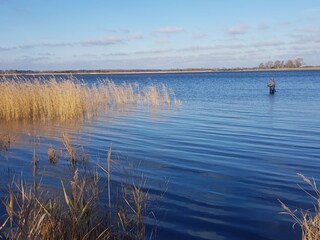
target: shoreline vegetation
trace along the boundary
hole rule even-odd
[[[302,240],[316,240],[320,239],[320,191],[317,186],[317,184],[313,177],[310,179],[299,173],[297,175],[303,180],[307,187],[303,187],[299,186],[310,198],[313,204],[313,209],[301,210],[303,209],[297,210],[298,209],[293,210],[284,203],[279,199],[278,200],[283,210],[282,214],[289,215],[294,220],[293,229],[297,225],[300,227],[302,235]]]
[[[48,161],[53,168],[60,161],[71,164],[63,176],[57,176],[55,180],[60,181],[62,185],[52,189],[41,183],[47,176],[41,172],[43,162],[36,152],[37,143],[28,151],[33,151],[32,164],[32,179],[21,176],[13,179],[6,192],[1,197],[3,213],[0,217],[0,239],[88,239],[133,239],[137,240],[157,238],[157,214],[160,210],[159,201],[164,193],[154,196],[149,194],[144,177],[135,174],[131,175],[129,171],[136,171],[126,166],[119,165],[112,157],[112,144],[107,152],[106,162],[100,161],[100,156],[96,158],[96,167],[88,163],[91,157],[73,143],[67,133],[63,133],[61,140],[64,148],[50,145],[47,151]],[[130,83],[116,84],[110,80],[102,80],[92,84],[87,84],[74,77],[26,77],[20,76],[8,78],[0,76],[0,123],[8,122],[41,121],[47,122],[53,120],[62,121],[89,119],[98,115],[103,111],[113,111],[136,105],[145,105],[151,109],[160,107],[169,108],[179,103],[172,89],[167,89],[164,84],[158,86],[148,85],[140,88],[139,83]],[[13,138],[8,134],[0,132],[0,153],[9,151]]]
[[[291,71],[316,70],[320,70],[320,66],[305,66],[293,68],[289,67],[277,68],[272,67],[270,68],[261,68],[257,67],[251,68],[201,68],[179,69],[150,69],[114,70],[69,70],[43,71],[21,70],[10,70],[0,71],[0,76],[20,76],[20,75],[24,76],[59,75],[77,75],[90,74],[94,75],[103,74],[112,74],[116,75],[125,74],[163,74],[186,73],[200,73],[223,72],[249,72],[282,71]]]
[[[120,107],[124,107],[129,105],[142,104],[152,106],[165,106],[169,107],[178,105],[179,103],[174,94],[173,90],[167,89],[165,85],[159,86],[147,86],[140,89],[139,84],[125,84],[117,85],[113,82],[109,80],[98,82],[90,86],[72,77],[60,78],[51,77],[50,79],[38,78],[37,77],[31,78],[18,77],[11,79],[4,77],[0,79],[0,120],[8,121],[23,120],[49,120],[58,119],[63,121],[73,119],[89,119],[98,115],[104,111],[112,111]]]
[[[151,196],[145,185],[146,180],[141,175],[141,179],[127,174],[118,184],[117,181],[111,181],[111,176],[116,167],[117,162],[111,158],[112,152],[111,144],[107,154],[107,160],[96,165],[95,170],[90,170],[87,165],[88,160],[81,159],[81,153],[73,154],[78,158],[74,161],[69,148],[76,151],[68,135],[64,133],[62,141],[68,154],[56,155],[59,160],[67,160],[69,155],[69,161],[71,165],[70,172],[65,173],[69,180],[55,179],[62,186],[50,191],[42,182],[43,175],[38,175],[40,160],[35,153],[33,160],[33,183],[29,183],[22,176],[13,179],[2,202],[5,212],[0,218],[0,239],[69,239],[73,240],[80,239],[86,240],[97,239],[131,239],[140,240],[157,238],[157,220],[156,216],[159,210],[159,204],[162,196]],[[53,167],[57,164],[57,160],[52,161],[54,149],[49,147],[48,154],[48,160]],[[70,146],[64,145],[67,137]]]

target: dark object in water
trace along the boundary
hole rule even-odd
[[[271,79],[267,86],[269,87],[269,94],[274,94],[276,90],[275,89],[275,80],[273,79]]]

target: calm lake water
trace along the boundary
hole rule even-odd
[[[110,78],[117,84],[138,82],[140,86],[165,84],[169,88],[173,89],[177,98],[182,101],[182,105],[177,107],[155,109],[145,106],[133,106],[121,109],[111,114],[105,114],[92,121],[65,124],[59,123],[36,124],[20,123],[1,124],[0,131],[13,133],[16,137],[9,151],[1,153],[0,169],[2,176],[0,182],[2,186],[10,183],[13,177],[21,174],[32,182],[32,166],[31,162],[34,145],[39,156],[39,173],[44,175],[42,182],[50,187],[59,186],[60,182],[52,180],[57,176],[62,176],[70,170],[69,164],[62,161],[55,166],[49,164],[45,153],[50,145],[62,147],[60,140],[61,132],[65,131],[71,133],[75,144],[82,145],[89,155],[92,166],[98,161],[105,161],[107,150],[112,143],[113,151],[113,159],[117,166],[133,166],[135,177],[143,176],[146,180],[146,187],[152,195],[159,195],[167,188],[164,197],[160,202],[161,210],[158,215],[160,239],[275,239],[301,239],[299,227],[292,228],[293,221],[288,215],[279,214],[282,210],[277,199],[280,199],[292,208],[312,208],[312,202],[297,184],[305,186],[297,173],[313,178],[320,183],[320,71],[283,71],[279,72],[169,74],[115,75],[82,75],[77,77],[87,82],[94,82],[98,79]],[[271,77],[275,77],[277,93],[269,96],[267,84]],[[122,174],[119,167],[114,170],[115,180]],[[0,194],[4,195],[4,186]]]

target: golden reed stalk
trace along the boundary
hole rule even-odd
[[[171,101],[170,96],[164,84],[160,90],[155,86],[149,86],[144,89],[140,90],[138,84],[127,84],[117,85],[111,81],[103,81],[93,85],[89,86],[73,78],[59,79],[52,77],[50,79],[36,78],[27,78],[17,77],[13,79],[2,77],[0,80],[0,120],[8,121],[19,120],[47,120],[56,119],[61,120],[78,119],[94,117],[100,112],[109,108],[120,105],[140,103],[154,105],[158,106],[162,104],[170,107]],[[176,103],[173,92],[173,102]]]
[[[300,226],[302,234],[302,240],[320,240],[320,192],[314,179],[312,181],[301,174],[297,175],[302,178],[303,181],[309,185],[314,192],[309,192],[303,189],[303,191],[313,199],[314,203],[314,209],[305,211],[301,210],[299,211],[295,210],[291,210],[285,203],[278,199],[281,205],[284,210],[283,214],[287,214],[293,218],[295,222],[293,226],[297,224]]]

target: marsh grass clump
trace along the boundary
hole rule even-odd
[[[280,202],[281,206],[284,210],[283,214],[288,214],[294,219],[295,223],[294,225],[297,224],[300,226],[302,233],[302,240],[320,240],[320,191],[317,187],[315,180],[311,180],[307,178],[302,174],[298,174],[302,179],[306,183],[312,188],[313,192],[311,193],[303,189],[315,202],[313,211],[309,210],[304,211],[302,210],[298,211],[296,210],[292,211],[287,205],[280,200],[277,200]]]
[[[98,206],[96,200],[98,194],[96,190],[97,186],[96,182],[85,177],[81,178],[78,175],[78,171],[75,171],[74,178],[67,190],[63,182],[61,183],[63,192],[63,196],[56,197],[43,190],[42,191],[40,185],[36,193],[33,188],[22,181],[14,182],[9,191],[9,198],[5,203],[7,214],[7,218],[2,226],[3,237],[7,239],[87,239],[110,239],[111,231],[108,227],[104,228],[104,219],[98,215],[96,209]]]
[[[149,86],[141,90],[138,84],[128,84],[126,83],[118,85],[109,80],[101,81],[91,85],[86,84],[71,77],[63,79],[59,79],[52,77],[48,79],[42,78],[27,78],[17,77],[13,79],[2,77],[0,80],[0,120],[8,121],[19,120],[51,120],[56,119],[60,120],[83,119],[95,117],[102,111],[113,110],[119,106],[136,104],[140,103],[154,105],[171,105],[171,97],[164,84],[161,91],[157,86]]]
[[[104,172],[108,173],[108,178],[107,183],[102,180],[97,171],[93,172],[87,171],[79,171],[77,167],[72,169],[72,180],[68,183],[61,180],[61,191],[57,190],[53,192],[48,192],[39,182],[35,188],[34,183],[29,185],[21,179],[13,181],[9,187],[8,196],[4,202],[6,213],[1,219],[0,226],[0,238],[21,240],[30,239],[69,239],[73,240],[82,239],[94,240],[99,239],[132,239],[139,240],[156,238],[156,226],[147,233],[146,224],[147,219],[155,218],[155,214],[149,209],[151,198],[147,190],[145,190],[145,181],[142,177],[138,183],[128,178],[123,183],[114,185],[114,191],[110,192],[111,161],[112,148],[110,147],[108,151],[107,164],[106,168],[100,165]],[[104,192],[106,185],[108,186],[108,202],[105,201]],[[110,193],[114,194],[112,197]]]
[[[67,133],[63,133],[62,136],[62,141],[67,151],[70,158],[70,160],[73,166],[74,164],[75,166],[77,158],[75,157],[77,157],[76,150],[71,144],[71,139]]]
[[[59,119],[65,120],[69,119],[80,118],[86,114],[93,103],[89,100],[88,95],[91,95],[89,88],[73,81],[69,79],[62,81],[58,81],[54,77],[48,80],[40,79],[23,79],[25,78],[10,79],[2,78],[0,82],[0,119],[8,121],[17,120],[36,120]]]
[[[55,149],[51,146],[50,146],[47,153],[48,153],[48,157],[49,163],[54,165],[56,164],[58,159],[58,155]]]
[[[63,131],[61,140],[64,147],[64,149],[66,153],[67,159],[69,159],[73,167],[76,167],[77,163],[81,162],[83,166],[87,166],[89,162],[89,156],[85,151],[83,146],[76,146],[76,145],[72,143],[72,138],[68,133],[64,132]],[[59,157],[55,150],[51,147],[50,147],[48,151],[48,155],[49,161],[51,164],[55,164]],[[62,153],[63,149],[61,149]]]

